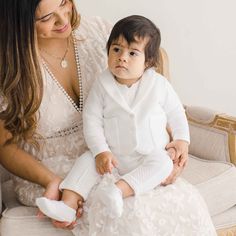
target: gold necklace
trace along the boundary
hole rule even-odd
[[[62,57],[57,56],[53,54],[49,53],[45,50],[42,48],[40,48],[40,51],[43,52],[49,56],[50,56],[60,61],[60,66],[64,69],[66,69],[68,66],[68,61],[66,60],[66,56],[68,52],[69,48],[69,38],[67,38],[67,47]]]

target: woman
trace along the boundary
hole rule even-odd
[[[74,159],[86,150],[82,132],[81,114],[84,101],[94,79],[102,71],[106,68],[106,54],[105,45],[110,26],[99,18],[86,19],[78,17],[72,0],[0,0],[0,32],[6,32],[0,35],[0,85],[1,97],[0,130],[2,147],[0,148],[1,164],[18,177],[14,177],[15,190],[20,201],[26,205],[35,205],[35,198],[43,194],[52,199],[59,199],[58,184],[72,166]],[[86,204],[94,210],[93,219],[94,223],[89,226],[88,234],[87,215],[85,211],[80,223],[75,229],[75,236],[79,230],[81,236],[91,234],[102,235],[131,235],[131,231],[137,235],[215,235],[211,221],[204,203],[194,188],[180,179],[173,185],[169,185],[136,198],[127,199],[123,216],[116,222],[110,222],[96,203],[93,202],[93,195],[91,194]],[[180,150],[178,143],[172,143],[176,148],[182,164],[186,162],[186,150]],[[176,168],[167,182],[173,180],[178,174],[179,168]],[[53,222],[57,227],[66,227],[64,223]]]

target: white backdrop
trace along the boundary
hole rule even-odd
[[[79,12],[84,15],[98,15],[114,23],[121,18],[133,14],[141,14],[151,19],[160,29],[162,33],[162,45],[166,50],[169,56],[172,83],[184,104],[189,105],[203,106],[236,116],[236,13],[235,15],[236,4],[236,0],[174,0],[148,0],[144,1],[140,0],[77,0]]]

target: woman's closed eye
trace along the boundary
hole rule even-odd
[[[61,7],[66,5],[68,0],[62,0],[61,4],[60,5]]]
[[[48,21],[52,18],[52,14],[49,15],[40,20],[42,22],[47,22]]]
[[[54,14],[53,12],[40,19],[41,22],[46,22],[53,18]],[[63,7],[67,4],[68,0],[62,0],[60,5],[59,6],[59,7]]]

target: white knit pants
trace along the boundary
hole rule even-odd
[[[169,176],[173,168],[173,163],[166,151],[161,150],[151,155],[143,155],[136,153],[130,156],[117,156],[118,164],[118,171],[122,179],[126,181],[131,187],[134,190],[135,194],[141,194],[146,192],[152,189],[157,186]],[[88,195],[92,188],[99,180],[101,176],[97,173],[95,165],[95,160],[90,151],[87,151],[76,160],[74,165],[69,173],[60,185],[60,189],[66,189],[71,190],[79,194],[86,200]]]

